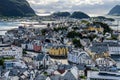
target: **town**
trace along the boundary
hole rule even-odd
[[[119,57],[120,55],[120,37],[119,32],[120,31],[111,29],[110,26],[114,20],[106,18],[100,17],[85,19],[64,18],[64,17],[60,18],[48,17],[39,17],[35,18],[38,23],[25,23],[20,26],[18,26],[18,28],[11,29],[6,31],[5,35],[0,35],[0,80],[120,80],[120,64],[116,61],[114,57]],[[43,28],[39,26],[44,25]],[[34,27],[37,25],[39,27]],[[4,21],[6,20],[1,20]]]

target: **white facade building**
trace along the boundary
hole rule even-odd
[[[95,60],[97,65],[102,66],[113,66],[115,64],[108,58],[99,58]]]
[[[112,72],[100,71],[102,72],[94,71],[88,71],[87,76],[87,80],[120,80],[120,73],[118,72]]]
[[[68,56],[68,61],[73,63],[80,64],[92,65],[93,61],[92,60],[89,56],[85,51],[73,51],[69,53]]]
[[[22,58],[22,52],[23,52],[22,48],[14,46],[9,46],[11,47],[0,47],[0,56],[2,57],[6,56],[10,56],[14,57],[18,59],[18,58]]]
[[[120,46],[109,46],[108,49],[109,49],[109,53],[112,55],[115,55],[120,54]]]
[[[21,44],[21,47],[24,49],[26,49],[26,44],[22,43],[24,44]]]
[[[34,47],[32,43],[28,43],[27,46],[27,50],[34,50]]]
[[[104,40],[104,43],[106,43],[109,51],[110,55],[119,55],[120,53],[120,41],[114,40]]]

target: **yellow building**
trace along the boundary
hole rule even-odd
[[[105,30],[101,27],[97,27],[89,26],[86,30],[90,31],[94,31],[103,32]]]
[[[49,51],[48,50],[49,55],[54,56],[67,56],[68,51],[68,47],[62,46],[53,46],[55,47],[51,47]]]
[[[97,53],[89,51],[87,51],[91,57],[92,59],[96,60],[98,58],[106,58],[110,57],[110,56],[109,52]]]

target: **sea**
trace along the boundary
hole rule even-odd
[[[39,24],[39,22],[35,21],[19,21],[21,22],[17,21],[12,21],[14,22],[8,21],[1,21],[0,24],[0,35],[5,35],[6,32],[8,32],[6,31],[11,29],[18,28],[20,26],[28,26],[28,24],[31,26],[30,24],[34,24],[36,25],[31,25],[35,28],[38,27],[45,28],[46,26],[46,24]]]
[[[5,35],[6,30],[16,28],[19,26],[19,22],[9,22],[3,21],[1,22],[0,23],[0,35]]]

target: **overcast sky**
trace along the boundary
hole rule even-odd
[[[81,11],[86,13],[90,15],[104,15],[108,13],[110,9],[116,5],[119,5],[120,4],[120,0],[27,0],[30,4],[32,8],[36,11],[37,14],[49,13],[61,11],[67,11],[71,12],[76,11]]]

